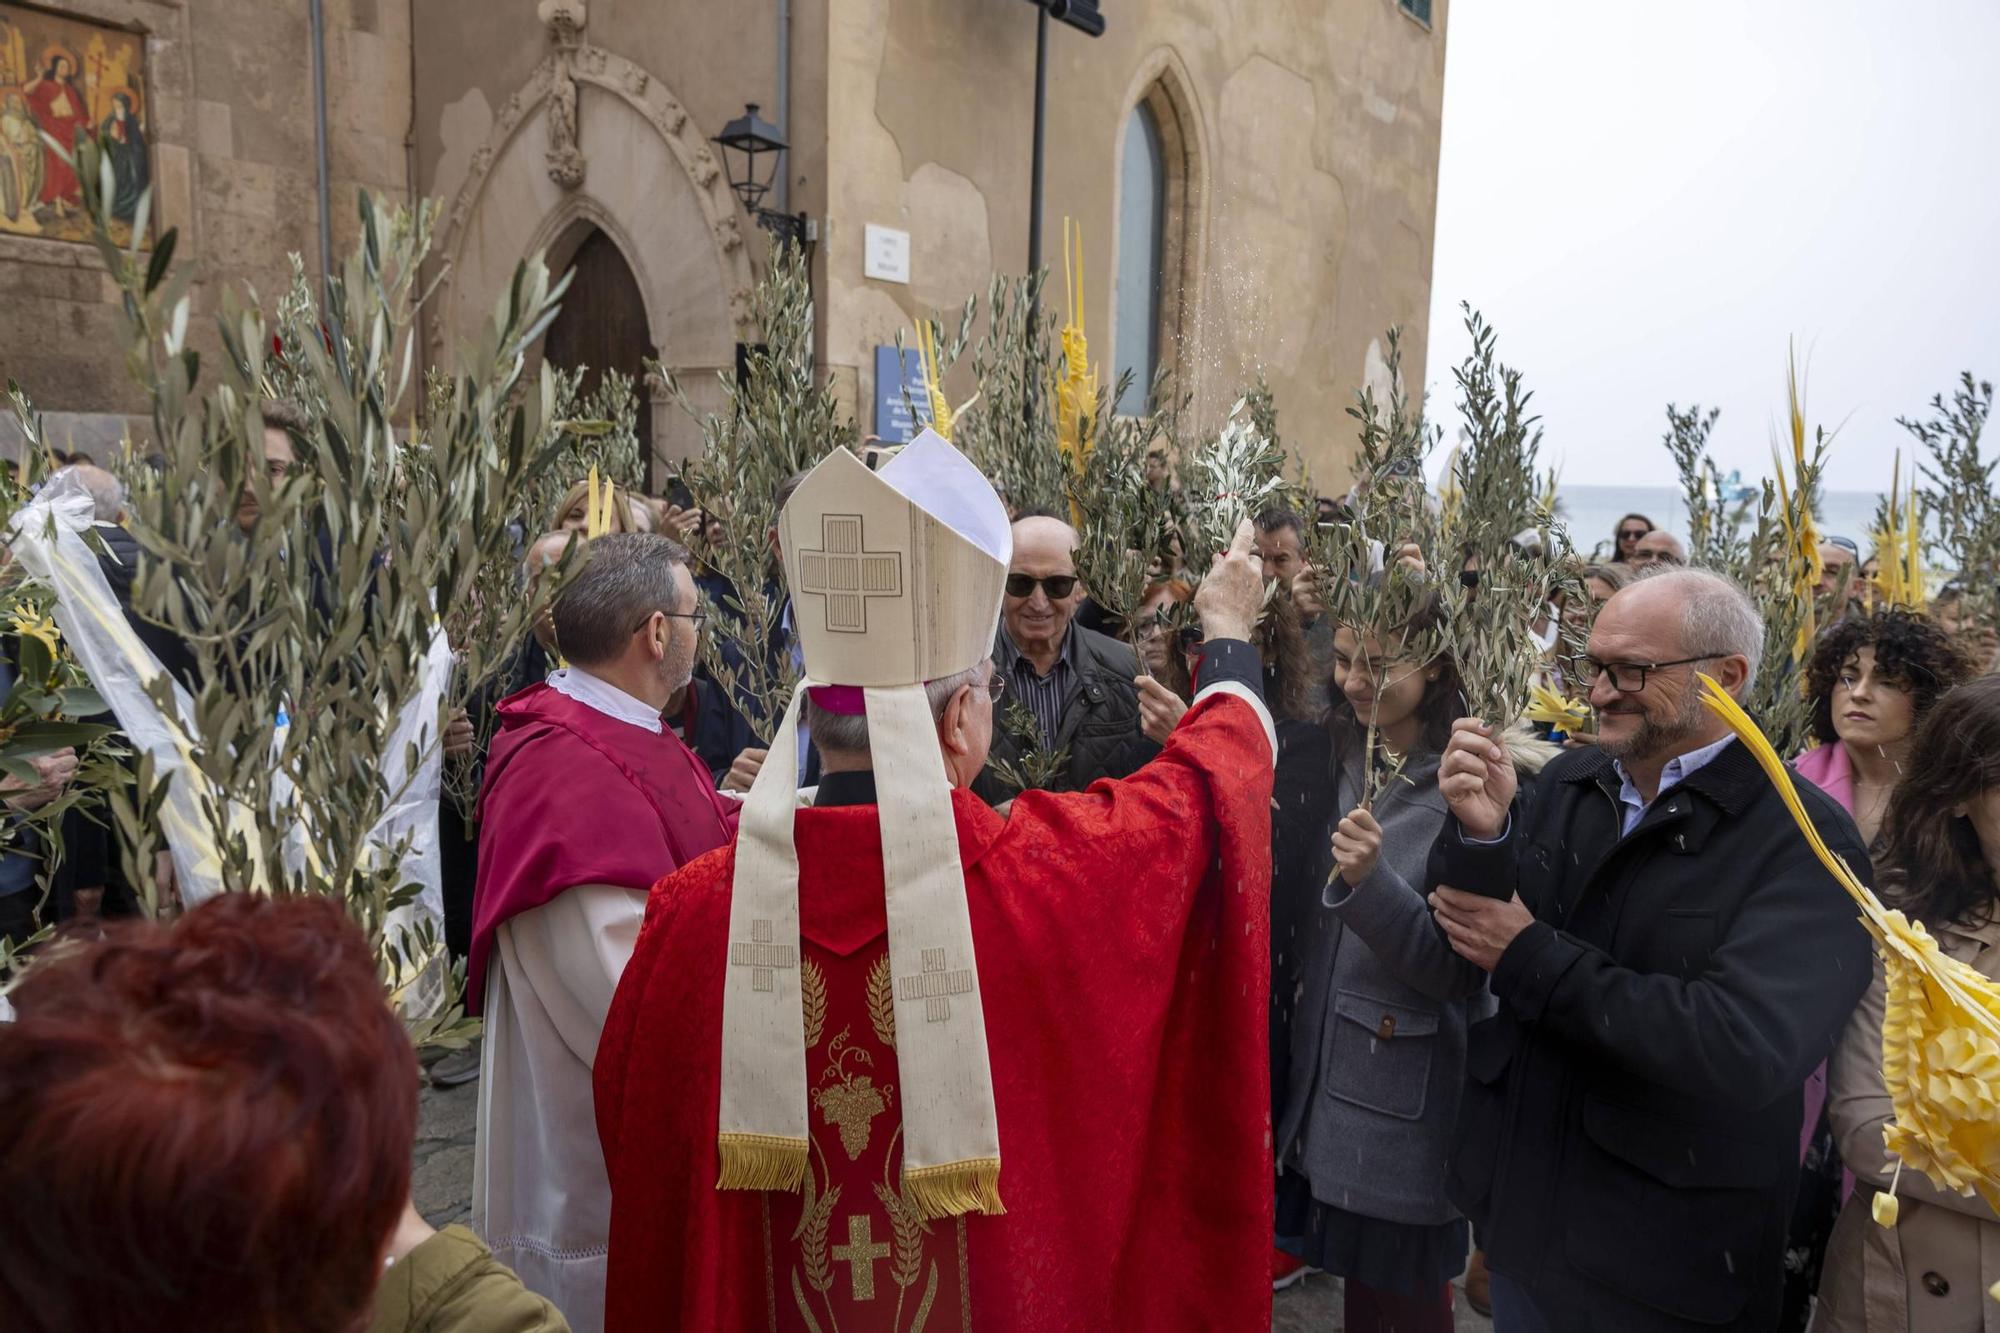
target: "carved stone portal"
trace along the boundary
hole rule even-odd
[[[575,190],[585,178],[585,161],[578,145],[578,90],[574,70],[586,17],[583,0],[542,0],[537,13],[549,29],[556,48],[547,112],[549,142],[545,157],[549,177],[563,189]]]

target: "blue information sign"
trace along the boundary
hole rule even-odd
[[[888,345],[875,348],[875,433],[884,444],[906,444],[921,427],[931,424],[920,353],[913,347],[902,348],[899,367],[898,348]]]

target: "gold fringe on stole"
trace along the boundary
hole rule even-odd
[[[903,1179],[906,1194],[925,1219],[935,1219],[977,1212],[989,1215],[1003,1215],[1006,1211],[998,1193],[999,1158],[981,1158],[918,1168],[904,1168]]]
[[[725,1189],[800,1191],[808,1165],[809,1149],[807,1140],[781,1136],[734,1132],[723,1132],[718,1135],[720,1173],[717,1188]]]

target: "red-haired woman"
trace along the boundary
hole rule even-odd
[[[337,902],[319,898],[269,899],[231,893],[198,906],[172,927],[138,922],[31,970],[14,993],[18,1021],[0,1025],[0,1324],[16,1333],[223,1331],[230,1333],[373,1333],[567,1330],[561,1315],[529,1292],[463,1227],[434,1234],[408,1206],[418,1075],[413,1049],[385,997],[368,942]]]

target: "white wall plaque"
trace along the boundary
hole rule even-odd
[[[910,232],[867,223],[865,227],[864,274],[866,278],[898,283],[907,285],[910,281]]]

